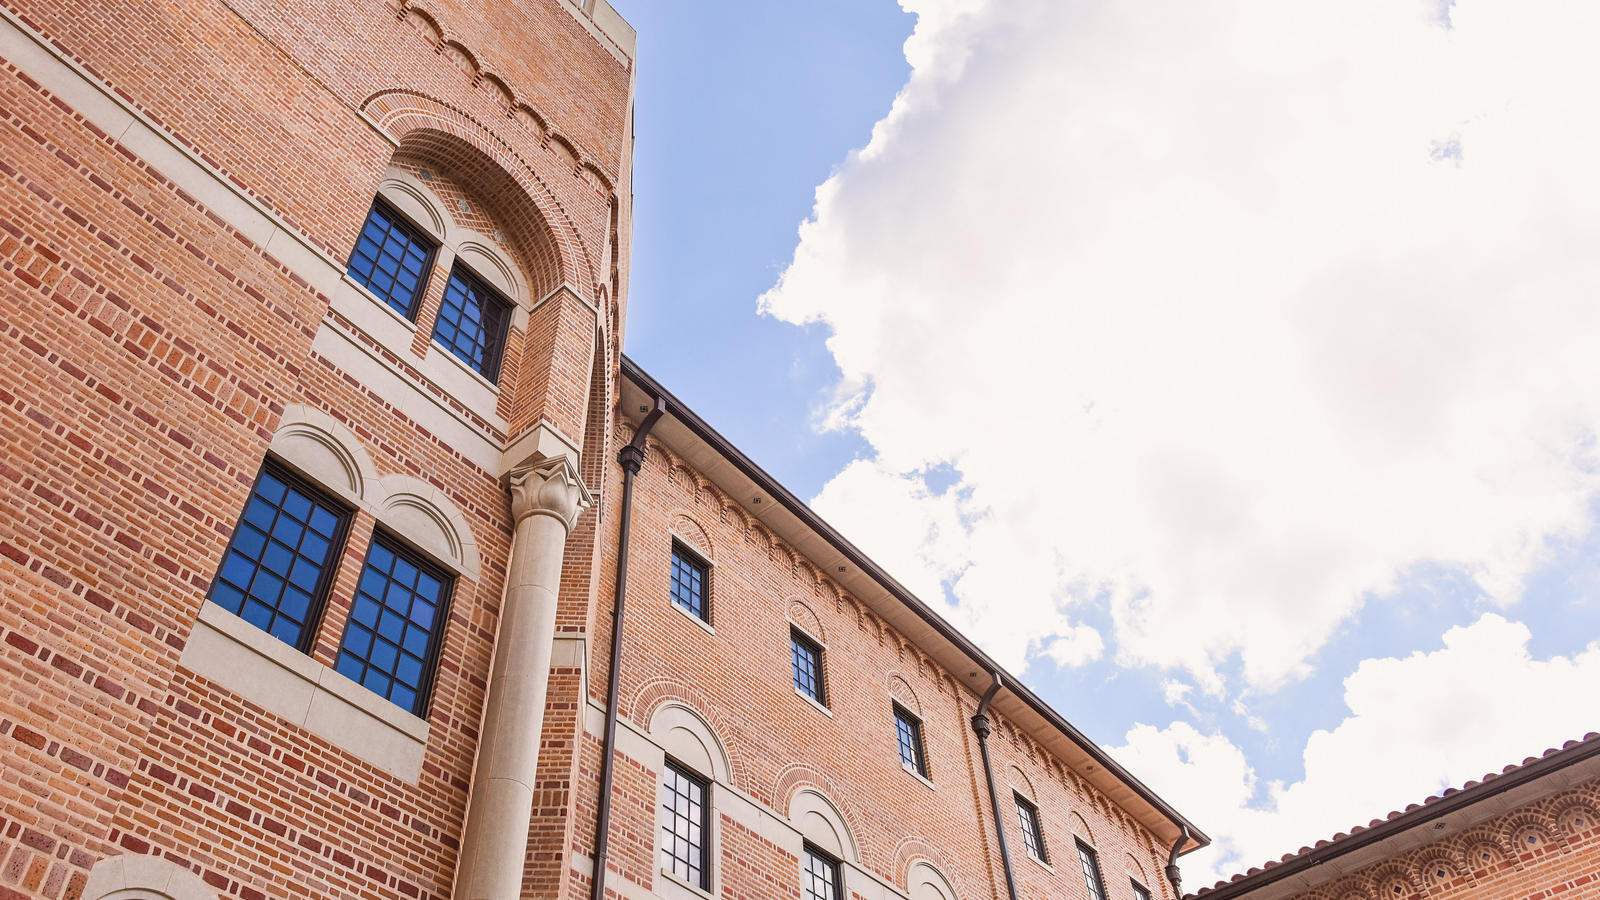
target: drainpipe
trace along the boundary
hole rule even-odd
[[[1182,897],[1180,870],[1177,864],[1177,855],[1190,836],[1187,826],[1180,824],[1180,834],[1172,846],[1167,864],[1165,868],[1165,874],[1173,889],[1175,897]]]
[[[618,713],[626,582],[629,553],[631,509],[634,477],[640,471],[645,455],[645,438],[667,409],[665,400],[658,397],[627,445],[619,451],[618,460],[624,471],[624,475],[610,655],[608,690],[602,749],[602,767],[600,781],[591,896],[592,900],[604,900],[615,756],[613,750]]]
[[[991,724],[986,712],[992,700],[1002,686],[1002,678],[997,670],[991,674],[992,684],[982,697],[976,712],[971,720],[971,726],[978,739],[997,837],[1010,900],[1018,900],[1018,896],[995,786],[990,756],[987,745],[987,740],[991,732]]]

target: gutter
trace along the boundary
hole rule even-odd
[[[839,551],[848,561],[883,587],[897,600],[969,658],[980,669],[998,676],[1007,690],[1086,753],[1098,765],[1133,790],[1135,794],[1177,827],[1180,833],[1187,832],[1193,850],[1210,844],[1210,838],[1119,764],[1013,676],[1009,675],[964,635],[951,626],[822,519],[805,504],[719,434],[628,357],[622,356],[622,374],[665,405],[672,417],[761,488],[802,523]]]
[[[1018,900],[1014,875],[998,800],[987,741],[991,731],[991,724],[987,714],[988,706],[1003,685],[999,671],[991,671],[992,684],[983,696],[971,721],[972,730],[977,735],[998,843],[1002,860],[1009,900]]]
[[[1334,841],[1303,855],[1213,888],[1204,889],[1189,897],[1207,900],[1228,900],[1244,896],[1253,891],[1417,827],[1459,812],[1468,807],[1590,759],[1600,757],[1600,740],[1587,740],[1577,746],[1546,756],[1512,771],[1438,799],[1355,834]]]
[[[591,900],[604,900],[610,819],[615,766],[614,742],[618,716],[627,570],[628,565],[633,484],[645,458],[645,441],[650,431],[667,410],[667,403],[657,395],[653,408],[644,418],[629,443],[618,452],[618,462],[624,470],[623,490],[610,652],[609,676],[602,749],[602,761],[594,849],[594,870],[591,882]]]

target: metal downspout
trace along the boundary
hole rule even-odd
[[[1182,897],[1180,870],[1177,864],[1177,859],[1179,852],[1190,837],[1189,829],[1180,823],[1180,834],[1171,849],[1165,870],[1165,874],[1173,889],[1174,897]]]
[[[615,755],[613,749],[618,713],[626,582],[629,548],[633,482],[645,457],[645,438],[667,409],[664,398],[656,397],[653,410],[646,415],[629,443],[618,452],[618,461],[624,471],[623,491],[610,653],[609,677],[602,748],[602,760],[595,839],[594,868],[590,895],[593,900],[604,900]]]
[[[991,724],[986,712],[989,705],[1002,686],[1002,680],[999,671],[991,672],[992,684],[982,697],[976,712],[971,720],[971,726],[977,737],[990,799],[992,813],[1001,855],[1008,893],[1010,900],[1019,900],[995,786],[987,740],[991,732]]]

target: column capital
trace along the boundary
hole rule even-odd
[[[593,504],[592,495],[582,482],[574,462],[566,455],[548,457],[536,453],[528,462],[510,471],[507,477],[507,487],[511,495],[513,518],[516,523],[532,515],[546,515],[558,519],[569,531],[580,513]]]

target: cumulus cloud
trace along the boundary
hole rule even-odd
[[[1218,839],[1213,846],[1184,858],[1184,880],[1191,891],[1415,802],[1585,734],[1600,722],[1600,641],[1574,656],[1537,660],[1528,651],[1528,627],[1488,613],[1472,624],[1448,630],[1442,648],[1401,658],[1366,659],[1343,683],[1348,714],[1335,728],[1314,732],[1303,751],[1304,775],[1300,781],[1261,783],[1242,750],[1221,733],[1204,733],[1182,720],[1161,729],[1137,724],[1111,753]]]
[[[1181,667],[1205,694],[1221,695],[1236,657],[1248,687],[1267,690],[1305,672],[1308,658],[1368,599],[1391,592],[1422,568],[1466,572],[1497,602],[1512,603],[1550,542],[1585,531],[1600,479],[1595,437],[1600,417],[1600,216],[1600,128],[1594,115],[1600,16],[1580,0],[1352,0],[1332,5],[1260,0],[901,0],[919,21],[905,49],[913,74],[865,147],[821,186],[789,267],[761,302],[765,312],[791,323],[824,323],[843,378],[827,421],[859,431],[874,451],[826,486],[816,505],[877,557],[1014,669],[1036,653],[1082,654],[1079,621],[1094,607],[1120,663]],[[929,470],[957,472],[956,486],[932,491]]]

